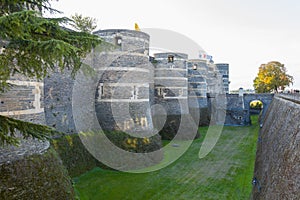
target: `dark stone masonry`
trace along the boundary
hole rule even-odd
[[[268,94],[244,94],[241,90],[240,94],[229,94],[229,65],[225,63],[216,64],[210,59],[189,58],[186,54],[178,52],[161,52],[149,57],[149,46],[151,39],[148,34],[138,31],[120,29],[98,30],[94,33],[100,36],[106,43],[94,49],[83,61],[82,70],[73,78],[69,69],[62,72],[51,72],[42,82],[15,75],[9,82],[15,86],[8,92],[0,94],[0,114],[39,124],[45,124],[67,135],[63,138],[57,137],[49,148],[49,142],[43,142],[32,140],[23,140],[20,147],[0,147],[0,154],[0,199],[11,199],[22,198],[23,192],[26,198],[40,198],[43,194],[52,195],[62,199],[74,199],[74,194],[64,164],[72,175],[77,175],[90,168],[86,165],[80,169],[75,166],[85,158],[93,166],[101,166],[87,150],[83,151],[84,145],[78,133],[82,131],[92,131],[101,129],[110,133],[119,133],[109,136],[118,142],[119,136],[125,141],[119,141],[119,147],[124,146],[129,134],[133,137],[140,137],[140,143],[150,138],[148,147],[144,149],[130,149],[136,152],[153,152],[161,148],[161,139],[192,139],[198,136],[197,131],[199,125],[221,124],[239,126],[250,125],[250,102],[254,100],[260,100],[263,104],[260,122],[262,127],[259,140],[255,172],[255,177],[259,182],[253,189],[253,199],[300,199],[299,194],[300,183],[299,178],[299,139],[299,101],[296,97]],[[159,151],[145,162],[150,165],[160,161],[163,153]],[[68,144],[68,148],[59,148],[56,144]],[[20,184],[29,185],[23,191]],[[18,173],[24,180],[13,175]],[[12,185],[5,185],[7,181]]]
[[[293,200],[300,199],[300,195],[299,191],[300,185],[300,164],[300,126],[299,122],[300,116],[300,96],[286,95],[276,95],[269,107],[262,127],[259,134],[256,158],[254,177],[256,181],[253,188],[253,199],[263,200],[268,199],[289,199]]]

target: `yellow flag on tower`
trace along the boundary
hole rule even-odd
[[[135,29],[136,31],[140,31],[140,29],[137,23],[135,23]]]

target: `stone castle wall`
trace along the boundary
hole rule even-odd
[[[226,96],[227,104],[226,113],[226,117],[224,125],[231,125],[242,126],[246,125],[245,123],[247,115],[247,110],[245,110],[244,101],[244,96],[245,95],[241,96],[237,94],[227,94]]]
[[[187,62],[188,74],[188,99],[189,111],[193,118],[199,120],[199,125],[208,125],[210,121],[210,115],[208,111],[208,106],[207,93],[208,89],[207,78],[207,73],[208,67],[207,63],[202,60],[196,59],[192,59],[194,60],[188,60]]]
[[[171,126],[169,133],[176,134],[177,121],[180,120],[180,116],[192,114],[196,120],[203,119],[198,125],[209,125],[210,115],[206,96],[207,92],[216,93],[222,93],[222,77],[219,75],[215,65],[203,60],[194,60],[190,62],[197,63],[197,69],[192,69],[188,64],[187,55],[182,53],[177,53],[171,52],[154,54],[154,62],[150,63],[148,54],[150,36],[142,32],[119,29],[114,30],[102,30],[94,32],[107,42],[112,44],[115,47],[107,51],[94,51],[89,63],[95,71],[98,81],[95,94],[95,109],[98,120],[101,126],[105,130],[121,130],[126,131],[138,128],[141,133],[162,128],[161,126]],[[61,131],[68,133],[76,133],[72,110],[72,99],[73,81],[70,76],[69,72],[62,74],[53,73],[45,81],[45,111],[47,124]],[[162,120],[158,117],[160,114],[154,109],[150,107],[154,105],[161,105],[169,118],[165,124],[159,124]],[[156,119],[152,118],[156,115]]]
[[[113,51],[101,53],[89,61],[93,64],[93,72],[98,75],[97,85],[88,89],[95,91],[93,102],[98,120],[106,130],[132,130],[141,134],[152,133],[156,127],[152,124],[156,112],[151,112],[151,106],[160,102],[170,117],[166,124],[172,128],[172,134],[176,134],[180,119],[184,130],[196,133],[198,126],[194,126],[194,122],[190,115],[188,99],[188,84],[187,55],[179,53],[168,53],[156,55],[157,62],[155,66],[149,62],[149,35],[142,32],[119,29],[115,30],[103,30],[94,33],[113,45]],[[73,110],[73,94],[75,82],[68,69],[63,72],[52,72],[41,82],[17,76],[10,81],[14,86],[8,93],[0,94],[0,114],[35,123],[47,125],[67,134],[77,133]],[[58,194],[58,198],[73,199],[73,192],[64,167],[54,151],[49,147],[49,143],[45,144],[38,141],[31,143],[24,141],[24,147],[11,150],[7,153],[6,149],[1,149],[0,166],[1,174],[5,174],[0,185],[0,195],[10,196],[14,200],[14,192],[9,191],[14,183],[28,184],[32,193],[25,193],[26,197],[39,197],[44,194],[44,189],[52,190],[46,194]],[[214,91],[215,71],[213,65],[202,64],[203,80],[210,79],[210,86],[207,86],[209,91]],[[22,185],[13,186],[17,198],[22,196]],[[14,172],[30,180],[30,184],[14,178]],[[60,183],[46,181],[43,177],[47,179],[56,178],[55,174],[59,176]],[[155,138],[153,146],[161,147],[160,138]],[[34,175],[33,171],[48,174],[42,177]],[[174,55],[174,62],[167,61],[169,54]],[[197,94],[205,99],[204,90]],[[64,152],[65,157],[73,156],[68,152]],[[165,90],[159,90],[161,85],[166,86]],[[199,104],[205,108],[205,100]],[[45,148],[41,152],[38,147]],[[119,112],[119,118],[114,115]],[[28,165],[30,170],[23,167]],[[10,181],[9,185],[2,184]],[[13,169],[9,173],[7,169]],[[48,184],[45,188],[42,184]],[[82,95],[82,99],[87,98]],[[61,188],[61,192],[56,190]],[[98,52],[94,51],[94,55]],[[184,134],[181,138],[185,138]],[[75,163],[71,163],[69,167]]]
[[[100,30],[93,33],[95,34],[102,38],[107,42],[114,45],[118,51],[120,51],[130,53],[135,53],[147,55],[149,54],[149,42],[150,36],[147,34],[143,32],[124,29],[109,29],[105,30]]]
[[[229,64],[225,63],[220,63],[216,64],[216,67],[218,71],[222,76],[223,84],[223,86],[225,93],[229,93],[229,83],[230,85],[229,76]]]
[[[260,124],[262,124],[264,120],[265,116],[269,106],[273,100],[274,94],[269,94],[265,93],[267,94],[244,94],[244,108],[247,112],[247,117],[244,119],[246,120],[245,123],[246,125],[250,125],[251,124],[250,117],[250,105],[251,101],[256,100],[258,100],[262,102],[263,104],[263,108],[260,119]]]
[[[44,94],[43,89],[44,85],[43,82],[37,81],[33,79],[29,79],[22,76],[15,75],[10,81],[7,81],[12,85],[11,89],[7,92],[0,94],[0,115],[8,116],[25,121],[41,124],[45,124],[44,111],[44,102],[43,104]]]
[[[178,132],[179,127],[182,121],[182,117],[184,117],[189,114],[188,105],[188,86],[187,71],[186,62],[188,55],[181,53],[169,52],[167,53],[158,53],[154,55],[155,60],[154,85],[155,90],[154,97],[154,104],[161,107],[163,109],[157,109],[152,112],[153,116],[154,124],[159,131],[163,139],[172,139]],[[165,124],[161,124],[162,121]]]
[[[45,96],[44,100],[45,108],[45,117],[47,125],[54,128],[58,131],[68,134],[76,133],[75,125],[74,123],[72,109],[72,91],[74,83],[74,80],[71,75],[71,71],[65,70],[63,73],[59,72],[54,72],[49,74],[44,80],[44,92]]]
[[[266,117],[263,125],[260,131],[257,149],[255,166],[253,194],[253,199],[300,199],[300,195],[299,191],[300,185],[299,175],[300,169],[300,127],[299,123],[300,113],[300,96],[280,95],[276,95],[273,100],[266,114]]]
[[[153,87],[153,67],[149,61],[148,55],[149,47],[149,35],[142,32],[125,30],[102,30],[95,33],[105,40],[105,41],[115,45],[117,47],[114,51],[106,52],[99,52],[98,58],[99,62],[94,63],[93,67],[96,71],[99,77],[96,93],[96,100],[95,104],[97,117],[101,126],[105,130],[111,130],[132,131],[141,135],[148,133],[149,134],[153,129],[150,105],[150,88]]]
[[[209,113],[207,107],[207,103],[206,92],[219,92],[221,77],[216,75],[217,71],[216,66],[203,60],[199,60],[187,61],[187,55],[180,53],[164,53],[156,54],[155,58],[157,62],[154,67],[149,61],[149,45],[150,37],[148,34],[138,31],[119,29],[104,30],[96,31],[95,34],[100,36],[108,43],[113,45],[113,51],[104,53],[101,58],[111,61],[110,65],[98,59],[92,61],[97,65],[94,69],[98,74],[102,74],[99,80],[95,97],[95,105],[100,121],[107,125],[102,125],[110,130],[118,126],[122,129],[130,129],[135,122],[141,125],[144,124],[151,129],[153,127],[151,118],[150,107],[158,102],[164,105],[169,115],[176,114],[188,114],[192,112],[196,115],[201,115],[206,122],[201,124],[208,124],[209,120]],[[15,85],[9,93],[0,94],[0,114],[9,116],[23,120],[41,124],[45,124],[68,134],[76,133],[72,110],[72,96],[74,81],[69,71],[65,69],[65,72],[52,72],[45,79],[43,83],[32,80],[28,80],[21,77],[16,77],[10,82]],[[125,122],[120,119],[115,120],[106,113],[112,113],[113,101],[117,101],[121,104],[113,106],[120,109],[128,106],[122,104],[126,103],[120,101],[130,101],[130,115],[133,120]],[[168,62],[168,55],[175,55],[173,64]],[[197,63],[198,67],[196,70],[192,70],[189,64]],[[170,88],[164,91],[158,88],[159,84]],[[142,116],[137,115],[148,112]],[[202,110],[200,114],[198,110]],[[167,95],[162,98],[162,95]]]
[[[187,56],[186,54],[172,53],[160,53],[154,55],[156,61],[155,66],[154,80],[155,88],[155,104],[161,104],[165,109],[168,115],[175,115],[186,114],[188,113],[187,90],[188,87],[186,62]]]

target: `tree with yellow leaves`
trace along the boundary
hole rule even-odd
[[[266,64],[262,64],[259,68],[259,71],[256,78],[254,80],[254,85],[253,85],[256,92],[257,93],[264,93],[273,92],[278,93],[278,90],[284,90],[286,86],[288,86],[293,83],[293,78],[292,76],[287,74],[287,70],[282,63],[276,61],[272,61]]]

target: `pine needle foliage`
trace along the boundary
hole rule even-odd
[[[96,24],[97,20],[93,18],[89,17],[85,17],[80,14],[76,13],[74,13],[76,14],[71,16],[71,17],[73,21],[73,24],[71,24],[72,27],[79,31],[84,32],[92,33],[93,30],[96,29],[97,25]]]
[[[20,74],[32,79],[41,80],[52,70],[58,70],[62,71],[66,68],[71,69],[74,76],[81,66],[81,60],[95,47],[103,41],[100,38],[87,32],[79,32],[65,28],[69,24],[73,21],[65,17],[59,18],[49,18],[43,17],[43,13],[48,12],[53,13],[60,12],[50,7],[50,0],[0,0],[0,93],[8,90],[10,85],[7,81],[10,80],[13,75]],[[52,130],[44,126],[41,126],[8,118],[0,115],[0,144],[17,144],[18,139],[14,135],[18,129],[25,138],[30,137],[41,139],[46,138]]]
[[[46,18],[42,16],[42,11],[45,10],[52,12],[58,12],[51,8],[48,0],[23,0],[19,1],[13,0],[2,0],[0,7],[0,42],[2,45],[2,50],[0,56],[0,92],[7,86],[7,80],[16,73],[22,74],[30,78],[36,78],[40,80],[46,76],[47,72],[54,69],[58,66],[61,71],[66,67],[72,68],[73,75],[77,72],[81,64],[81,60],[92,48],[101,43],[101,39],[97,36],[86,32],[79,32],[65,28],[64,27],[73,21],[67,18]]]
[[[4,116],[0,116],[0,146],[7,145],[18,145],[20,141],[20,137],[18,135],[19,132],[22,136],[22,138],[28,139],[29,138],[33,138],[38,139],[44,141],[51,138],[51,136],[56,135],[60,134],[59,133],[53,129],[47,126],[35,124],[14,119]]]

